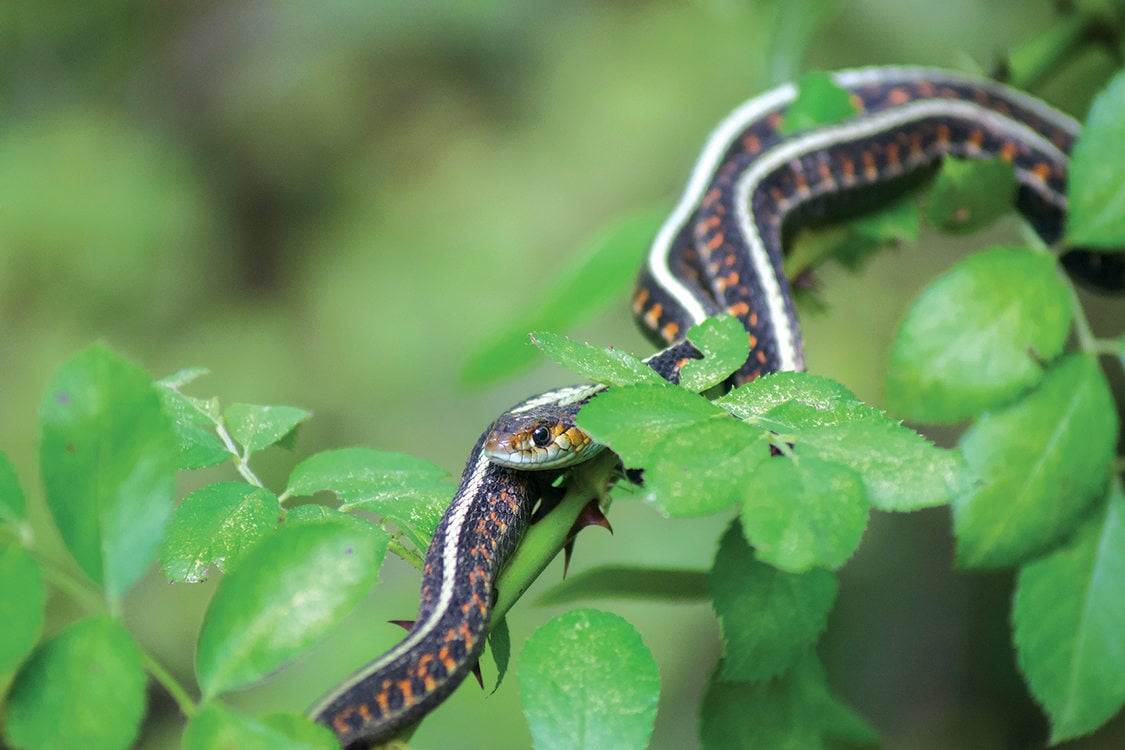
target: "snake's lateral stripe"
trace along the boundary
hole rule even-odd
[[[460,486],[435,532],[424,564],[420,608],[414,625],[404,641],[355,674],[310,709],[310,715],[333,730],[343,746],[366,747],[368,743],[386,740],[416,721],[446,697],[473,668],[484,646],[492,603],[495,576],[522,536],[536,497],[536,475],[495,466],[481,452],[482,435],[462,475]]]
[[[996,83],[937,70],[909,68],[867,68],[833,74],[835,83],[848,91],[858,114],[840,123],[784,137],[779,129],[797,88],[785,85],[747,102],[724,120],[709,138],[682,197],[657,236],[639,278],[633,306],[638,321],[654,341],[671,346],[647,360],[661,375],[675,381],[683,359],[700,356],[682,338],[690,326],[717,312],[728,311],[743,321],[750,343],[750,357],[732,380],[737,384],[771,371],[804,369],[805,361],[791,291],[781,267],[784,234],[800,225],[865,210],[872,202],[925,178],[945,156],[1003,159],[1013,164],[1019,185],[1018,207],[1048,243],[1059,239],[1066,202],[1064,190],[1069,151],[1078,132],[1077,122],[1037,100]],[[572,425],[577,410],[603,387],[586,385],[565,388],[531,398],[510,410],[476,443],[455,496],[434,535],[423,569],[421,603],[415,626],[401,643],[345,681],[309,711],[316,720],[332,728],[343,745],[362,747],[388,740],[438,705],[472,669],[484,645],[496,577],[520,540],[544,481],[514,458],[508,469],[489,459],[509,425],[544,418]],[[527,466],[543,461],[548,452],[542,450]]]

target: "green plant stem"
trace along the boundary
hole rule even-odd
[[[183,714],[190,719],[197,711],[198,705],[186,690],[164,666],[145,650],[141,648],[142,661],[146,670],[165,690],[174,700]]]
[[[47,557],[40,552],[29,548],[29,552],[40,565],[44,576],[51,585],[67,594],[70,598],[76,601],[89,613],[101,613],[106,611],[110,605],[100,594],[74,575],[59,562]]]
[[[523,595],[535,580],[566,545],[575,522],[589,501],[596,498],[604,504],[608,490],[617,475],[618,458],[610,450],[604,450],[592,459],[569,472],[565,494],[559,505],[531,527],[520,544],[515,555],[502,572],[497,581],[497,600],[491,616],[490,627],[494,627]]]
[[[234,459],[235,466],[239,472],[247,482],[258,487],[265,488],[264,484],[254,473],[250,468],[248,462],[248,456],[245,456],[239,452],[228,432],[225,427],[221,422],[215,422],[216,433],[222,441],[225,447]]]
[[[1092,330],[1074,285],[1067,278],[1066,282],[1071,301],[1073,324],[1081,351],[1097,355],[1102,353],[1100,345]]]

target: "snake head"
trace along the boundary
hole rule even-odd
[[[510,468],[524,470],[539,470],[564,468],[584,461],[596,454],[603,446],[594,442],[587,433],[576,426],[575,420],[579,407],[601,390],[603,386],[581,386],[560,389],[529,399],[507,411],[491,426],[484,443],[484,452],[493,463]]]

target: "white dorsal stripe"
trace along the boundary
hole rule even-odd
[[[780,144],[753,162],[736,183],[734,201],[738,226],[751,258],[752,266],[763,291],[768,314],[772,320],[781,371],[796,369],[799,355],[796,346],[797,337],[797,320],[791,315],[770,258],[752,215],[750,202],[753,192],[766,176],[781,166],[842,141],[866,138],[928,117],[953,116],[981,123],[997,130],[1012,132],[1014,138],[1042,151],[1061,163],[1066,163],[1068,157],[1045,137],[1025,125],[973,103],[960,100],[926,99],[906,104],[861,118],[818,129]]]
[[[448,609],[453,599],[458,555],[460,548],[458,541],[471,505],[483,495],[482,486],[486,472],[491,464],[483,451],[479,451],[468,482],[460,488],[447,512],[449,519],[442,542],[442,580],[437,602],[423,622],[417,623],[406,638],[378,659],[353,674],[309,710],[309,715],[317,716],[338,697],[367,676],[379,671],[386,665],[409,651],[420,641],[428,636]]]
[[[683,310],[694,324],[707,317],[706,309],[695,293],[680,280],[670,267],[670,254],[676,237],[690,219],[720,166],[722,158],[742,131],[770,111],[783,107],[792,101],[798,91],[794,85],[786,84],[745,102],[722,121],[709,137],[679,201],[658,232],[647,259],[648,270],[655,281]],[[1081,130],[1078,122],[1030,96],[989,80],[938,69],[910,67],[869,67],[836,72],[831,75],[835,83],[846,90],[869,85],[909,84],[923,81],[938,87],[944,84],[971,85],[1014,103],[1073,136]],[[1001,118],[1009,128],[1019,124],[979,107],[977,111],[988,111],[992,118]],[[1033,134],[1038,141],[1045,140],[1029,128],[1023,127],[1020,132]],[[940,99],[942,106],[948,106],[956,100]],[[772,267],[762,279],[773,275]]]

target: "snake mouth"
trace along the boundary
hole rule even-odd
[[[509,468],[524,470],[541,470],[562,468],[585,460],[593,455],[600,446],[594,444],[587,434],[575,427],[560,424],[552,426],[552,438],[550,443],[539,445],[531,436],[529,431],[514,432],[497,428],[492,429],[485,438],[483,450],[492,463]]]

